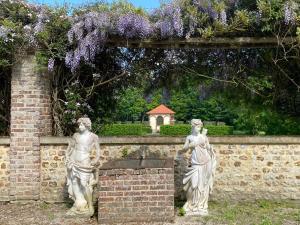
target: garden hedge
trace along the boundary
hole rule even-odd
[[[179,124],[175,125],[166,125],[160,126],[160,135],[164,135],[171,136],[187,135],[191,133],[191,125],[185,124]]]
[[[151,133],[151,127],[143,124],[108,124],[110,125],[105,125],[102,129],[100,133],[100,135],[105,136],[121,136],[134,135],[139,136],[144,135],[148,133]]]
[[[189,135],[191,132],[191,125],[187,124],[181,124],[179,125],[165,125],[160,127],[160,134],[163,135],[171,136],[184,135]],[[232,126],[222,125],[208,125],[204,127],[207,129],[208,129],[208,135],[229,135],[233,134],[233,128]]]

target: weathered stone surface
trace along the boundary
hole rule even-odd
[[[300,155],[295,156],[285,149],[300,149],[300,145],[293,144],[291,145],[263,144],[253,144],[249,145],[243,144],[230,145],[231,154],[222,154],[221,152],[229,150],[229,144],[215,144],[213,146],[216,152],[218,160],[217,170],[215,180],[214,191],[211,198],[215,200],[226,199],[238,200],[241,199],[248,199],[250,200],[263,198],[278,199],[300,199],[300,191],[299,193],[300,180],[295,177],[299,175]],[[106,143],[101,145],[101,163],[114,159],[122,158],[122,153],[125,148],[129,154],[135,151],[139,151],[142,146],[147,148],[150,152],[157,152],[162,155],[174,157],[175,161],[175,196],[180,197],[184,197],[182,182],[183,176],[189,163],[189,154],[182,155],[177,153],[182,149],[183,143],[170,145],[168,144],[159,144],[155,145],[151,144],[111,144],[107,137]],[[41,166],[42,181],[47,182],[47,186],[41,186],[41,199],[48,201],[57,202],[64,201],[64,190],[65,181],[64,158],[63,156],[67,147],[67,144],[42,144],[41,151],[42,165],[49,165],[52,163],[57,163],[57,168],[52,168],[49,166]],[[51,181],[57,181],[57,187],[49,187]],[[281,154],[281,160],[273,161],[273,157]],[[257,160],[257,156],[265,157],[263,161]],[[155,141],[156,137],[152,137],[151,143]],[[56,155],[58,160],[53,160]],[[243,160],[239,159],[242,155]],[[247,156],[246,160],[243,156]],[[286,164],[287,160],[290,163]]]
[[[294,141],[294,144],[273,144],[271,138],[267,144],[261,142],[257,144],[248,144],[244,138],[243,142],[238,136],[240,144],[235,144],[234,149],[232,144],[225,143],[223,136],[223,143],[217,142],[213,142],[214,137],[211,142],[213,145],[217,155],[218,163],[213,194],[211,198],[215,200],[224,199],[230,199],[234,200],[245,199],[249,200],[262,198],[279,199],[300,199],[300,194],[299,190],[300,182],[299,176],[300,159],[300,155],[294,153],[300,151],[300,144],[295,144],[296,138],[286,138],[281,141]],[[68,138],[54,138],[55,142],[50,138],[41,138],[42,145],[39,153],[40,157],[41,184],[40,188],[41,192],[40,199],[51,202],[64,202],[67,196],[65,186],[65,172],[64,157],[68,142]],[[186,154],[182,155],[177,153],[182,149],[184,139],[177,144],[168,144],[172,141],[169,137],[166,144],[151,144],[156,141],[156,137],[151,137],[151,143],[147,143],[144,139],[141,145],[134,142],[134,138],[127,138],[126,142],[122,144],[119,138],[116,144],[111,144],[115,138],[111,140],[108,137],[104,139],[100,138],[100,142],[104,142],[101,146],[101,164],[113,159],[122,158],[122,152],[125,148],[130,153],[139,150],[142,146],[146,146],[151,152],[157,152],[163,155],[174,157],[175,161],[175,195],[184,197],[182,189],[182,179],[189,161],[190,155]],[[0,144],[0,168],[3,162],[7,167],[4,169],[0,169],[0,180],[5,184],[0,187],[0,201],[5,201],[9,200],[9,187],[10,161],[8,156],[9,148],[9,141],[2,137]],[[31,184],[31,177],[24,177],[23,185],[27,185]],[[228,149],[231,144],[232,154],[221,154],[220,152]],[[14,167],[23,170],[25,164],[19,164]],[[248,181],[248,186],[241,186],[241,181]],[[242,162],[238,168],[233,165],[236,161]],[[58,186],[50,187],[50,182],[56,182]],[[257,156],[264,156],[264,161],[257,160]],[[273,156],[281,156],[280,160],[273,160]],[[56,163],[58,167],[52,168],[51,163]],[[248,159],[242,160],[240,156],[247,156]],[[236,142],[232,136],[228,141]],[[277,137],[273,137],[274,142],[278,142]],[[281,175],[285,177],[281,179],[275,179]],[[36,155],[26,156],[31,159]],[[162,140],[160,136],[158,143]],[[120,139],[125,140],[125,136]],[[30,182],[25,182],[28,178]]]

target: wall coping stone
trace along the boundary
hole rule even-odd
[[[269,144],[273,145],[278,144],[286,145],[284,144],[300,144],[300,136],[209,136],[209,140],[211,144]],[[182,136],[173,137],[161,136],[122,136],[120,137],[100,137],[100,144],[116,145],[123,144],[151,144],[156,145],[154,144],[160,145],[179,144],[183,144],[186,138]],[[71,137],[40,137],[40,143],[46,145],[54,145],[67,144]],[[0,144],[2,143],[0,137]],[[6,140],[5,144],[8,141],[4,138]]]
[[[98,169],[102,170],[125,169],[130,169],[134,170],[141,169],[162,168],[174,168],[174,158],[156,159],[147,159],[149,158],[141,160],[142,159],[120,159],[106,162]]]
[[[0,145],[10,145],[10,137],[0,137]]]

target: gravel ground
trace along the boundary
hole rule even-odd
[[[252,224],[259,225],[300,225],[300,211],[298,204],[286,205],[270,205],[269,209],[270,213],[268,213],[269,218],[273,218],[276,214],[282,214],[282,220],[278,223],[273,223],[269,220],[265,219],[260,219],[267,215],[266,207],[252,207],[255,204],[250,204],[253,209],[251,211],[248,206],[240,205],[235,208],[229,208],[225,205],[220,203],[218,204],[211,203],[210,217],[182,217],[176,216],[174,223],[164,223],[158,225],[241,225],[248,225]],[[65,216],[68,209],[68,204],[49,204],[42,202],[31,202],[27,203],[0,203],[0,225],[98,225],[96,217],[88,218],[69,218]],[[238,209],[237,213],[233,213],[233,209]],[[142,225],[140,222],[134,225]],[[126,225],[130,225],[127,222]]]
[[[65,204],[48,204],[40,202],[32,202],[28,203],[11,203],[0,205],[0,225],[63,225],[84,225],[82,224],[96,225],[98,221],[94,218],[88,219],[75,218],[77,219],[71,218],[67,218],[65,215],[68,209]]]
[[[88,218],[69,218],[65,216],[68,209],[67,204],[48,204],[41,202],[32,202],[28,203],[8,203],[0,205],[0,225],[98,225],[96,217]],[[188,224],[192,225],[195,224],[199,225],[203,224],[198,221],[192,221],[185,223],[181,217],[176,218],[177,223],[172,223],[172,225],[176,224]],[[171,225],[171,224],[164,223],[164,225]]]
[[[8,203],[0,205],[0,225],[98,225],[96,217],[88,218],[67,218],[65,215],[68,209],[67,204],[48,204],[41,202],[32,202],[28,203]],[[201,224],[212,225],[216,223],[202,223],[198,218],[176,217],[174,223],[163,223],[163,225],[197,225],[203,225]],[[222,223],[217,225],[223,225]],[[154,223],[157,225],[159,223]]]

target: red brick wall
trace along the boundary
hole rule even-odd
[[[98,220],[100,224],[124,223],[131,222],[162,222],[173,221],[174,217],[174,168],[164,168],[160,169],[154,168],[148,168],[146,169],[122,169],[100,170],[99,184],[98,213]]]
[[[52,129],[50,94],[50,82],[47,75],[37,72],[37,66],[34,54],[29,54],[21,57],[13,68],[11,88],[11,133],[10,150],[9,154],[10,162],[10,200],[29,200],[39,199],[40,189],[40,145],[39,136],[51,135]]]

